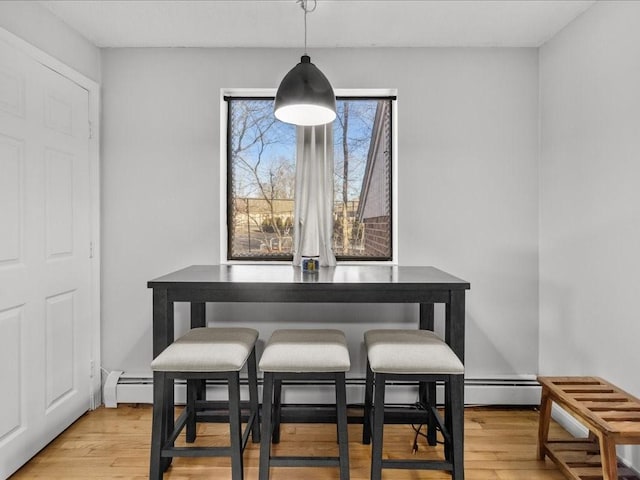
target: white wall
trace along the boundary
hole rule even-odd
[[[435,265],[471,282],[467,311],[467,368],[469,377],[536,373],[538,363],[537,226],[537,186],[538,94],[536,49],[341,49],[311,51],[312,58],[337,88],[397,88],[399,120],[399,260],[402,265]],[[104,368],[135,372],[147,371],[151,356],[151,296],[145,284],[150,279],[189,264],[219,263],[219,91],[226,87],[276,87],[284,73],[299,60],[298,50],[246,49],[108,49],[102,52],[103,103],[102,172],[103,194],[103,310],[102,335]],[[230,304],[217,307],[216,317],[257,325],[264,339],[274,327],[297,322],[334,322],[350,334],[356,375],[362,372],[362,352],[358,350],[363,330],[384,320],[415,322],[416,306],[327,305],[312,309],[297,305],[248,305]],[[184,309],[178,311],[182,328],[186,328]]]
[[[2,0],[0,4],[0,26],[52,56],[94,81],[100,82],[100,50],[46,9],[34,1],[14,1]]]
[[[640,395],[640,379],[637,374],[640,357],[637,341],[640,336],[640,318],[636,307],[639,291],[640,249],[640,2],[603,2],[596,5],[540,50],[541,124],[540,199],[540,288],[541,303],[540,368],[542,373],[591,374],[601,375]]]
[[[540,49],[541,131],[540,179],[540,370],[541,374],[598,375],[608,379],[635,395],[640,395],[639,362],[640,317],[637,306],[639,295],[640,249],[640,2],[599,2]],[[640,465],[640,448],[634,450],[636,466]]]

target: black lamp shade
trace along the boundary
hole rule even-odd
[[[274,108],[276,118],[286,123],[305,126],[326,124],[332,122],[336,116],[336,108],[335,95],[331,85],[323,73],[311,62],[309,56],[303,55],[300,63],[287,73],[280,84],[275,97]]]

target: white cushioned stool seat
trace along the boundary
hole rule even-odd
[[[238,371],[242,369],[253,348],[258,337],[258,331],[250,328],[205,328],[194,328],[171,344],[152,361],[151,367],[154,371],[177,372],[223,372]]]
[[[330,329],[283,329],[274,331],[268,342],[259,363],[259,367],[262,371],[273,372],[347,372],[350,368],[350,360],[345,336],[342,331]]]
[[[464,374],[464,366],[458,357],[445,342],[432,331],[418,330],[384,329],[386,330],[368,330],[364,335],[371,370],[376,373],[413,374]]]

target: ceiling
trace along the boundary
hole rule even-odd
[[[309,47],[384,47],[463,46],[537,47],[551,38],[575,18],[594,4],[596,0],[319,0],[316,11],[307,15]],[[176,0],[172,1],[134,0],[55,0],[38,2],[98,47],[302,47],[304,40],[304,13],[295,0],[212,0],[206,1]]]

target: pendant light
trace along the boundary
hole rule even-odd
[[[306,52],[307,48],[307,26],[306,19],[307,13],[314,11],[317,5],[316,0],[312,9],[308,9],[308,0],[297,0],[304,12],[304,43],[305,51],[299,63],[285,75],[277,91],[274,103],[274,113],[277,119],[283,122],[303,126],[321,125],[332,122],[336,116],[336,107],[335,96],[332,86],[326,77],[312,62]]]

